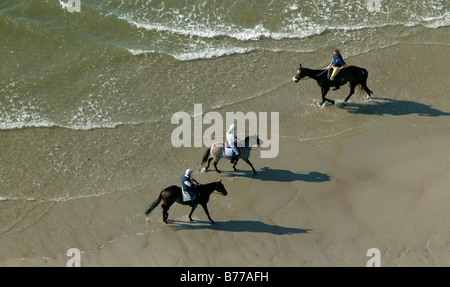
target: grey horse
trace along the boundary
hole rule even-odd
[[[211,147],[207,149],[203,157],[202,164],[203,166],[207,161],[207,165],[204,170],[207,171],[210,165],[210,162],[214,159],[213,165],[218,173],[222,172],[216,167],[220,159],[223,158],[231,159],[232,158],[225,155],[224,147],[224,143],[218,142],[220,143],[214,143]],[[240,147],[241,151],[241,154],[238,159],[234,163],[233,168],[236,172],[236,165],[239,159],[241,159],[251,166],[252,170],[255,175],[257,173],[255,169],[249,159],[251,150],[254,144],[255,144],[259,147],[262,142],[256,135],[254,136],[247,136],[243,142],[244,146]]]

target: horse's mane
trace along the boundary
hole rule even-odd
[[[252,144],[257,144],[257,141],[260,141],[259,137],[256,135],[252,135],[250,136],[246,136],[244,140],[245,146],[249,148],[250,138],[255,138],[255,142]],[[215,145],[219,146],[225,144],[222,142],[215,142],[214,144],[213,142],[213,146]],[[205,160],[202,162],[206,162],[206,158]]]
[[[251,147],[250,144],[250,138],[255,138],[255,141],[256,142],[252,143],[252,147],[254,144],[258,144],[259,138],[257,135],[253,135],[245,137],[244,142],[245,142],[245,146],[247,147]]]
[[[199,189],[200,188],[203,188],[215,185],[219,183],[221,181],[214,181],[216,182],[212,182],[204,184],[198,184]]]

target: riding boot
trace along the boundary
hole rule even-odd
[[[197,203],[197,200],[198,196],[196,194],[190,193],[191,197],[191,200],[189,204],[190,207],[196,207]]]
[[[234,163],[237,158],[236,154],[233,153],[233,154],[231,158],[230,163],[234,164]]]

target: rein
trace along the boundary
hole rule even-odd
[[[325,73],[330,69],[327,68],[325,69],[321,72],[314,77],[318,77]],[[308,77],[308,79],[312,79],[314,78]],[[305,78],[307,77],[303,78],[303,79],[307,79]]]
[[[330,69],[328,68],[325,69],[320,73],[317,75],[317,77],[321,75]]]
[[[251,151],[253,147],[247,146],[245,144],[244,148],[245,148],[250,151]],[[257,144],[257,148],[256,146],[255,150],[260,147],[260,144]]]
[[[244,147],[250,151],[254,148],[252,147]],[[255,150],[257,149],[260,148],[261,145],[259,143],[256,148],[253,149]]]
[[[203,186],[213,186],[213,184],[217,183],[215,182],[210,182],[212,183],[202,184],[199,185]],[[221,191],[216,190],[213,188],[210,194],[208,195],[210,195],[215,192],[221,193],[219,192]]]
[[[320,73],[315,76],[315,77],[319,77],[320,76],[329,70],[329,68],[324,69],[321,73]],[[304,77],[298,81],[305,80],[313,79],[313,78],[309,76],[306,76]]]
[[[222,194],[222,192],[213,188],[213,189],[209,195],[208,197],[215,192],[220,193],[218,194]],[[207,185],[209,185],[213,186],[211,185],[218,183],[216,182],[209,182],[211,183],[203,184],[199,184],[205,186]]]

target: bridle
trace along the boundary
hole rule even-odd
[[[318,77],[322,75],[323,74],[328,71],[328,68],[325,68],[322,72],[316,75],[316,77]],[[304,76],[304,77],[298,80],[298,81],[302,80],[313,79],[310,77]],[[300,69],[299,71],[301,71]]]
[[[226,190],[222,183],[221,182],[217,182],[217,183],[219,187],[217,190],[213,190],[216,191],[220,194],[224,196],[227,194]]]

